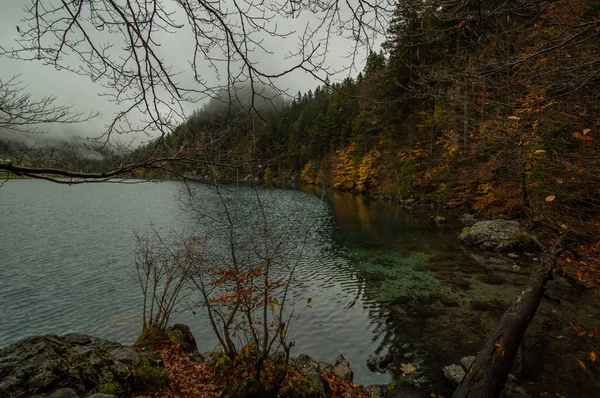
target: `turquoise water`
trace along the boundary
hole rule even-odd
[[[350,359],[357,383],[387,382],[391,376],[369,372],[365,363],[367,356],[392,350],[399,363],[413,363],[419,372],[415,377],[424,387],[443,395],[452,391],[441,374],[444,366],[476,353],[507,306],[513,301],[526,281],[531,264],[522,261],[519,268],[478,263],[457,244],[458,228],[433,227],[428,214],[409,213],[391,204],[340,192],[316,193],[296,190],[262,189],[258,192],[274,232],[287,233],[291,248],[303,246],[303,253],[293,291],[298,318],[290,327],[295,354],[305,353],[323,361],[334,361],[339,353]],[[134,261],[135,240],[133,234],[156,230],[163,236],[195,234],[205,237],[218,247],[221,223],[219,199],[208,188],[196,185],[188,187],[179,182],[64,186],[41,181],[19,180],[0,186],[0,347],[34,334],[80,332],[132,344],[141,329],[141,296],[135,280]],[[543,369],[535,358],[544,355],[547,362],[568,360],[559,348],[555,356],[548,353],[548,326],[549,318],[542,318],[532,326],[532,352],[523,374],[534,384],[527,389],[570,389],[556,376],[549,385],[544,376],[553,373],[554,363]],[[236,215],[236,227],[241,239],[252,239],[263,222],[252,189],[228,187],[223,196]],[[191,299],[175,319],[191,326],[201,352],[217,346],[201,308]],[[560,335],[565,325],[557,321],[552,325]],[[312,308],[306,308],[306,298],[312,298]],[[565,364],[557,374],[567,372]],[[195,193],[190,200],[188,188]],[[542,306],[541,312],[551,310]]]

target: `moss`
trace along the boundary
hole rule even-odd
[[[140,362],[138,366],[133,369],[134,385],[136,391],[154,391],[168,386],[170,380],[164,368],[160,364],[158,360],[150,355],[140,355]]]
[[[102,384],[100,389],[100,393],[105,394],[116,395],[120,392],[121,386],[116,382],[107,382]]]
[[[470,232],[472,228],[471,226],[467,226],[463,228],[461,232],[461,234],[465,234],[469,232],[469,230]]]

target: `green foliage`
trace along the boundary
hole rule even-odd
[[[140,360],[138,365],[133,369],[134,385],[136,391],[155,391],[168,386],[169,384],[169,378],[164,368],[160,364],[159,360],[149,353],[138,353]]]
[[[121,386],[116,382],[109,382],[101,384],[100,393],[105,394],[113,395],[117,395],[120,391],[121,390]]]

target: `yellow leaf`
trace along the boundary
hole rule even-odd
[[[565,337],[562,335],[560,335],[555,338],[559,339],[563,339]]]
[[[271,302],[270,304],[270,308],[272,312],[275,312],[275,307],[274,303]]]
[[[509,116],[508,119],[513,120],[520,120],[520,117],[516,116]]]
[[[541,150],[536,150],[535,153],[538,154],[544,154],[548,151],[544,150],[540,149]]]
[[[587,371],[587,368],[584,362],[578,359],[577,360],[578,365],[583,371]]]
[[[555,199],[555,195],[550,195],[546,197],[545,201],[549,203],[550,202],[554,201]]]
[[[590,351],[589,357],[592,362],[596,362],[597,357],[595,352],[593,350],[591,353]]]

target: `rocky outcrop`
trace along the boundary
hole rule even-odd
[[[517,221],[509,220],[487,220],[476,222],[473,226],[465,228],[459,237],[460,242],[465,245],[477,248],[481,250],[504,252],[522,251],[529,248],[535,248],[537,244],[535,237],[527,232]]]
[[[97,398],[103,393],[104,398],[129,396],[142,387],[144,375],[138,373],[139,369],[154,368],[162,370],[160,362],[151,353],[140,353],[127,346],[107,340],[80,334],[68,334],[63,336],[49,335],[28,338],[0,349],[0,396],[11,398],[34,397],[71,398],[88,397],[92,395]]]

